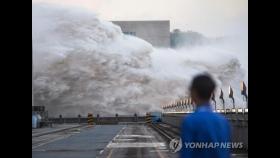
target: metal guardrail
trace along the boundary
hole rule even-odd
[[[172,125],[164,124],[170,127],[164,127],[160,124],[150,124],[150,126],[165,138],[169,141],[173,140],[172,139],[180,137],[180,133],[173,130],[172,129],[172,128],[176,128],[171,126]]]
[[[237,109],[220,109],[214,110],[212,111],[218,113],[233,114],[247,114],[248,112],[248,108],[239,108]],[[194,112],[192,111],[181,111],[175,112],[177,111],[172,111],[170,112],[163,112],[163,114],[189,114]]]
[[[174,100],[162,106],[163,112],[180,112],[193,111],[194,109],[194,103],[193,99],[189,96],[183,96],[185,97],[180,97],[180,99]],[[236,108],[235,99],[232,87],[229,84],[229,92],[228,97],[231,101],[232,103],[231,108],[232,106],[232,110],[228,111],[225,111],[228,109],[225,109],[225,100],[223,90],[221,89],[219,97],[218,97],[221,101],[223,109],[220,109],[220,110],[222,113],[227,112],[227,113],[236,111]],[[244,81],[242,81],[241,84],[241,95],[246,103],[246,106],[247,110],[244,111],[244,113],[248,112],[248,102],[247,88]],[[218,110],[217,107],[215,96],[215,92],[213,92],[211,98],[211,102],[213,103],[215,111],[219,112],[219,108]]]
[[[94,124],[117,124],[121,122],[144,122],[145,120],[145,116],[118,116],[117,118],[115,117],[102,117],[98,116],[100,117],[93,117],[93,120]],[[69,117],[53,118],[49,118],[49,120],[53,122],[55,124],[73,123],[77,123],[81,124],[84,123],[88,123],[88,118],[86,117],[82,117],[82,116],[80,117]]]

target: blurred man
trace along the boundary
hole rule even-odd
[[[181,135],[183,146],[181,150],[181,158],[230,158],[230,148],[227,146],[225,146],[225,143],[230,143],[230,127],[227,121],[222,115],[212,112],[210,101],[212,95],[216,87],[214,80],[207,74],[202,74],[195,77],[192,82],[190,88],[191,96],[196,106],[195,112],[187,116],[183,119],[182,126],[182,133]]]

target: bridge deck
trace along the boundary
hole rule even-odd
[[[122,125],[95,125],[92,127],[84,127],[79,129],[57,132],[59,133],[52,133],[48,134],[38,137],[32,137],[32,143],[36,144],[37,142],[41,143],[41,146],[32,147],[32,157],[35,158],[95,158],[93,157],[102,158],[139,158],[143,157],[166,158],[175,158],[179,156],[178,153],[174,153],[170,152],[169,148],[169,144],[163,136],[158,133],[152,128],[146,124],[132,123]],[[248,154],[232,154],[232,158],[246,158]],[[53,141],[48,141],[50,139]]]

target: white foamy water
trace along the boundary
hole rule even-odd
[[[54,5],[32,3],[32,31],[34,51],[34,91],[35,105],[44,105],[48,109],[51,116],[57,116],[60,114],[72,116],[93,112],[94,114],[109,115],[117,113],[124,114],[144,113],[148,111],[160,110],[161,105],[188,94],[188,85],[194,75],[206,71],[212,74],[216,80],[219,88],[223,88],[226,100],[226,104],[230,102],[226,95],[228,91],[228,86],[231,85],[235,91],[236,106],[240,107],[244,105],[239,88],[240,83],[243,79],[247,84],[247,70],[246,49],[239,47],[240,40],[232,39],[228,42],[218,43],[199,46],[189,48],[173,49],[154,48],[152,45],[141,39],[135,37],[124,35],[119,27],[109,22],[101,20],[93,13],[80,8],[61,7]]]

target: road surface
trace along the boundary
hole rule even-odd
[[[172,153],[169,149],[169,143],[159,134],[155,130],[149,126],[144,124],[128,124],[126,125],[95,125],[91,127],[87,127],[54,133],[32,138],[32,158],[102,158],[150,158],[148,157],[157,158],[175,158],[179,157],[178,153]],[[231,158],[247,158],[248,154],[233,154]],[[48,132],[45,129],[44,132]]]
[[[102,153],[98,158],[144,158],[148,157],[155,158],[176,158],[178,155],[170,152],[166,143],[163,138],[150,127],[146,125],[142,124],[144,125],[131,125],[123,127],[122,129],[113,139],[106,147],[104,151]]]

